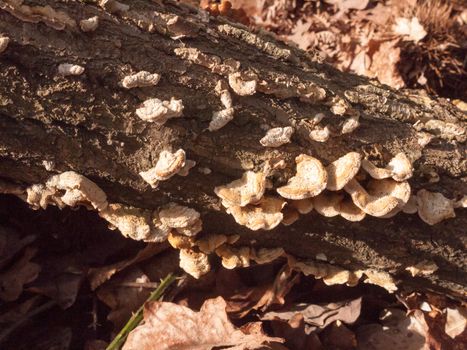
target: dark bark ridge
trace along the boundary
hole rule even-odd
[[[3,1],[0,5],[0,32],[10,38],[8,46],[0,56],[0,177],[24,185],[42,183],[53,174],[73,170],[95,181],[106,193],[111,202],[152,209],[172,201],[195,208],[202,213],[204,233],[240,233],[239,245],[251,244],[261,247],[280,247],[297,256],[310,259],[323,252],[333,263],[350,269],[368,267],[389,271],[412,287],[445,291],[456,296],[465,295],[465,229],[467,218],[464,210],[456,210],[457,217],[429,227],[416,216],[400,214],[390,219],[367,218],[355,224],[339,218],[326,218],[313,213],[304,216],[292,226],[280,226],[270,231],[252,231],[238,225],[221,207],[212,188],[239,178],[245,170],[259,170],[267,160],[284,159],[288,167],[272,175],[273,187],[277,188],[295,173],[295,156],[305,153],[318,158],[326,165],[350,151],[356,151],[384,165],[395,153],[404,152],[414,161],[415,174],[410,181],[413,193],[422,187],[454,199],[467,193],[465,147],[466,116],[446,101],[411,91],[398,92],[362,77],[339,72],[299,50],[281,43],[265,33],[251,33],[244,27],[220,17],[206,22],[194,8],[172,2],[131,1],[129,11],[110,13],[95,5],[78,2],[35,1],[34,6],[50,5],[54,10],[52,19],[39,15],[27,18],[12,7],[11,2]],[[241,96],[232,93],[236,117],[224,127],[216,132],[206,131],[213,112],[223,108],[214,88],[218,81],[236,70],[258,78],[258,84],[255,95]],[[182,148],[197,164],[187,177],[174,176],[154,190],[137,174],[153,166],[161,150]],[[183,117],[171,119],[161,127],[139,119],[134,113],[142,102],[154,96],[164,101],[174,97],[183,100]],[[265,148],[259,142],[265,127],[292,126],[296,129],[291,143],[277,148]],[[156,86],[125,90],[118,84],[123,77],[142,70],[159,73],[163,77]],[[311,118],[318,113],[326,114],[320,124],[330,126],[331,138],[323,143],[310,140]],[[404,268],[422,260],[435,261],[440,270],[429,276],[410,278]],[[71,63],[86,67],[82,76],[57,76],[59,63]],[[360,115],[360,126],[350,134],[340,134],[341,124],[348,116]],[[98,15],[100,24],[95,31],[83,33],[78,27],[79,20]],[[419,143],[421,131],[434,138],[427,146]],[[439,176],[439,182],[430,182],[427,176],[433,169]],[[207,176],[195,168],[210,168],[213,172]],[[186,52],[199,52],[198,59],[188,57]]]

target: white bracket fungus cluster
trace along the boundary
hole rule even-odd
[[[228,58],[223,61],[220,57],[214,55],[210,55],[202,52],[196,48],[190,48],[185,47],[181,48],[175,48],[174,52],[176,55],[193,63],[204,67],[210,69],[213,73],[220,74],[227,76],[229,74],[237,71],[240,67],[240,62]]]
[[[130,8],[130,6],[115,0],[100,0],[99,5],[102,8],[110,13],[125,12],[127,12]]]
[[[142,106],[136,110],[136,113],[139,118],[145,121],[152,122],[162,125],[169,119],[181,116],[184,108],[182,100],[177,100],[172,97],[170,101],[161,101],[160,99],[154,98],[149,99],[143,102]]]
[[[126,76],[122,79],[121,84],[124,88],[129,89],[138,87],[142,87],[153,86],[157,85],[161,77],[158,73],[152,73],[145,71],[141,71],[131,75]]]
[[[202,221],[200,218],[200,213],[195,210],[191,208],[180,205],[174,203],[170,203],[159,211],[159,218],[163,225],[175,230],[178,233],[190,237],[194,236],[202,230]]]
[[[1,36],[0,39],[0,53],[4,52],[7,48],[8,45],[10,41],[9,37],[5,36]]]
[[[63,76],[68,76],[73,75],[75,76],[80,75],[84,72],[85,68],[79,65],[71,64],[67,63],[63,63],[58,65],[58,73]]]
[[[84,32],[92,32],[96,30],[99,24],[99,18],[98,16],[94,16],[89,18],[81,20],[79,23],[80,29]]]
[[[216,93],[220,95],[220,99],[224,109],[217,111],[213,111],[212,119],[209,125],[208,130],[210,131],[214,131],[218,130],[224,126],[234,118],[234,110],[233,105],[232,98],[227,85],[223,80],[219,80],[217,84],[215,89]]]
[[[87,178],[73,171],[68,171],[63,173],[50,177],[44,185],[40,184],[35,184],[26,189],[27,197],[26,201],[35,209],[41,208],[44,209],[50,204],[56,205],[60,208],[67,206],[73,207],[81,205],[98,210],[102,210],[106,208],[108,204],[106,194],[93,182]]]
[[[285,144],[290,143],[290,139],[294,131],[293,127],[289,126],[285,127],[278,127],[269,129],[266,134],[260,141],[261,145],[268,147],[279,147]]]
[[[162,151],[155,166],[146,171],[139,172],[139,175],[153,188],[157,188],[159,181],[164,181],[177,174],[181,176],[187,176],[189,169],[196,165],[196,162],[186,159],[186,155],[184,149],[180,149],[173,153],[169,151]]]
[[[437,224],[443,220],[455,216],[454,208],[465,206],[465,199],[459,201],[449,200],[439,193],[432,193],[421,189],[416,196],[411,194],[411,187],[407,181],[413,174],[412,164],[404,153],[400,153],[393,157],[386,168],[378,168],[355,152],[350,152],[324,167],[319,160],[311,156],[303,154],[296,157],[296,174],[288,180],[287,184],[276,189],[277,193],[289,202],[265,194],[267,182],[265,173],[246,172],[242,178],[224,186],[215,187],[215,194],[222,199],[222,204],[238,223],[254,230],[263,229],[268,230],[274,228],[281,222],[285,225],[290,225],[298,219],[299,214],[307,214],[314,209],[321,215],[328,217],[340,216],[349,221],[361,221],[368,215],[381,218],[390,218],[400,212],[412,214],[417,212],[422,220],[431,225]],[[362,186],[359,181],[361,167],[372,177]]]

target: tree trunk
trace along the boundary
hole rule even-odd
[[[430,227],[417,216],[400,213],[389,219],[367,217],[361,222],[349,222],[339,217],[329,218],[313,212],[303,216],[291,226],[280,225],[272,230],[253,231],[237,223],[222,207],[213,189],[240,177],[247,170],[260,170],[267,160],[285,160],[286,168],[275,170],[271,178],[274,188],[281,186],[295,173],[295,156],[304,153],[318,158],[326,165],[353,150],[384,165],[398,152],[404,152],[414,163],[414,175],[409,181],[414,194],[420,189],[443,193],[448,198],[454,199],[466,194],[465,116],[448,102],[411,91],[398,92],[366,78],[340,72],[302,51],[279,42],[269,34],[248,32],[247,28],[221,17],[208,19],[189,6],[170,1],[127,1],[131,9],[113,12],[110,5],[105,9],[91,2],[36,0],[21,7],[12,0],[0,0],[0,33],[10,38],[7,48],[0,54],[0,176],[5,180],[26,186],[45,182],[51,175],[71,170],[90,178],[102,188],[111,203],[122,203],[141,208],[157,208],[169,202],[176,202],[197,209],[202,215],[204,233],[240,234],[238,245],[253,244],[258,247],[282,247],[289,253],[302,258],[313,258],[320,252],[335,264],[349,269],[376,268],[389,272],[403,282],[401,287],[440,291],[463,299],[467,275],[465,269],[465,230],[467,219],[466,210],[456,209],[456,217]],[[228,76],[238,71],[257,83],[255,93],[241,97],[229,88],[233,101],[235,118],[218,131],[207,131],[213,112],[224,109],[215,88],[219,80],[228,81]],[[153,190],[138,173],[153,167],[161,151],[184,149],[188,158],[197,162],[187,177],[173,176]],[[182,99],[184,108],[182,117],[170,119],[162,126],[139,119],[134,112],[148,98],[170,99]],[[259,141],[268,127],[294,126],[292,142],[276,148],[262,146]],[[119,84],[123,77],[143,70],[161,74],[161,81],[155,86],[126,89]],[[411,278],[405,268],[423,260],[435,261],[440,270],[426,276]],[[325,142],[316,142],[308,136],[315,127],[312,120],[319,113],[326,115],[319,125],[329,127],[332,136]],[[64,62],[85,67],[83,75],[60,76],[56,68]],[[348,117],[360,115],[360,126],[352,132],[341,134],[342,124]],[[79,20],[99,16],[97,30],[84,32],[79,28]],[[427,145],[422,138],[433,137]]]

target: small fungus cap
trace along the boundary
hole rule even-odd
[[[238,224],[245,226],[252,230],[257,230],[261,229],[266,230],[270,230],[276,227],[283,219],[283,214],[281,211],[286,203],[285,201],[280,198],[274,197],[263,197],[256,206],[251,204],[245,207],[235,206],[228,208],[226,212],[230,213]]]
[[[430,225],[434,225],[446,219],[455,217],[453,202],[445,197],[440,193],[431,192],[424,189],[417,191],[417,199],[418,215],[422,220]]]
[[[373,196],[378,197],[392,196],[398,200],[398,205],[390,212],[382,217],[387,218],[392,217],[402,210],[402,208],[406,205],[410,198],[411,192],[410,184],[406,181],[400,182],[390,179],[377,180],[373,179],[368,182],[368,193]]]
[[[177,229],[182,228],[188,228],[191,226],[196,224],[200,219],[200,213],[195,210],[191,208],[173,203],[171,203],[159,211],[159,217],[162,223],[166,226]]]
[[[321,215],[328,217],[332,217],[336,216],[340,214],[340,203],[343,199],[345,195],[331,192],[324,192],[313,198],[313,205],[315,210]]]
[[[397,181],[403,181],[407,180],[413,176],[413,170],[411,162],[405,154],[401,152],[396,155],[388,164],[387,168],[391,170],[393,179]]]
[[[196,252],[190,249],[181,249],[179,255],[180,263],[180,267],[186,272],[192,276],[197,279],[211,270],[211,268],[208,257],[207,255],[201,252]]]
[[[140,71],[140,72],[130,75],[124,77],[121,84],[124,88],[129,89],[137,87],[142,87],[153,86],[157,85],[160,79],[160,75],[156,73],[152,73],[145,71]]]
[[[266,135],[260,140],[261,145],[268,147],[279,147],[290,142],[290,139],[294,131],[293,127],[288,126],[286,127],[281,127],[273,128],[267,131]]]
[[[242,207],[248,204],[258,202],[263,197],[266,187],[266,174],[263,172],[256,172],[248,171],[243,174],[242,178],[234,181],[226,185],[215,187],[214,191],[218,197],[222,199],[222,203],[224,207],[228,208],[232,206],[238,206]]]
[[[387,214],[393,210],[399,204],[399,200],[392,196],[373,196],[367,193],[365,189],[353,178],[344,188],[346,192],[350,194],[355,205],[367,214],[377,217],[381,217]]]
[[[345,199],[340,202],[339,207],[339,215],[344,218],[344,219],[352,222],[356,222],[361,221],[366,217],[366,213],[359,208],[349,199]]]
[[[244,79],[241,72],[234,72],[236,73],[229,74],[228,78],[229,84],[233,91],[237,94],[241,96],[245,96],[252,95],[256,92],[257,86],[257,80],[253,78],[254,79],[248,80]]]
[[[310,198],[304,198],[306,199],[296,200],[290,200],[289,203],[290,206],[295,208],[301,214],[306,214],[310,213],[313,209],[313,200]]]
[[[361,165],[361,155],[356,152],[350,152],[345,155],[339,158],[327,166],[326,169],[328,177],[327,185],[326,187],[328,190],[335,191],[341,190],[351,179],[355,177],[359,170]]]
[[[303,199],[313,197],[319,194],[326,188],[327,180],[327,174],[326,170],[320,161],[313,157],[301,153],[295,160],[297,164],[297,168],[296,175],[290,179],[286,185],[278,188],[277,191],[282,197],[295,200]]]

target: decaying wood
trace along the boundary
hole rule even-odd
[[[304,215],[291,226],[280,226],[270,231],[252,231],[236,224],[221,206],[213,188],[239,178],[245,171],[262,169],[266,161],[285,161],[287,167],[275,169],[271,178],[274,189],[283,185],[295,172],[295,157],[303,153],[318,158],[326,165],[353,150],[384,165],[397,153],[403,152],[414,161],[415,174],[409,181],[415,193],[419,188],[441,193],[454,200],[467,193],[465,145],[466,116],[446,101],[410,91],[398,92],[362,77],[339,72],[306,53],[277,41],[270,34],[249,32],[247,28],[220,17],[210,18],[199,10],[169,1],[126,1],[130,8],[111,11],[88,2],[36,1],[32,4],[3,0],[0,4],[0,34],[9,38],[8,45],[0,55],[0,176],[6,181],[24,186],[45,182],[52,175],[72,170],[93,180],[103,189],[111,203],[121,203],[139,208],[155,209],[170,201],[196,208],[202,215],[204,233],[239,234],[242,238],[235,244],[282,248],[300,258],[314,258],[322,252],[333,263],[348,269],[375,268],[390,272],[408,288],[443,291],[457,297],[465,297],[465,238],[467,215],[465,210],[456,210],[456,217],[430,227],[415,215],[400,214],[388,219],[366,217],[363,221],[352,223],[339,217],[327,218],[314,212]],[[197,163],[187,176],[172,176],[153,189],[138,174],[154,166],[162,150],[184,149],[187,158]],[[163,101],[182,100],[184,115],[166,119],[165,123],[149,122],[138,117],[136,111],[145,101],[156,98]],[[260,142],[268,128],[292,126],[295,130],[290,142],[277,147],[264,147]],[[435,262],[440,270],[426,276],[412,278],[405,268],[424,260]],[[160,75],[160,81],[137,83],[133,89],[122,86],[123,79],[142,71]],[[316,130],[317,114],[320,128],[330,133],[326,142],[316,142],[309,133]],[[98,16],[98,25],[93,31],[81,31],[80,21]],[[208,130],[215,112],[218,117],[226,116],[225,126]],[[59,74],[60,64],[80,66],[70,75]],[[342,132],[342,126],[349,118],[360,123]]]

